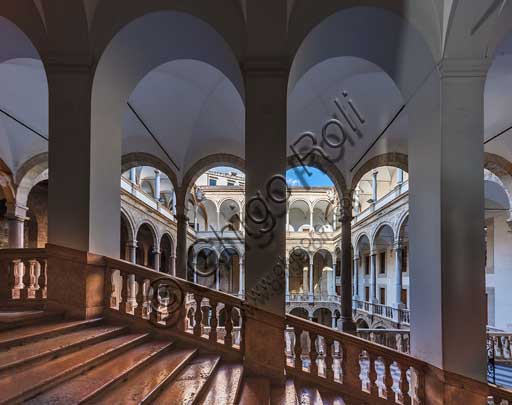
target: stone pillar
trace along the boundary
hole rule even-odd
[[[27,219],[26,214],[28,209],[20,206],[10,207],[8,205],[6,217],[8,221],[8,244],[9,248],[24,248],[24,224]]]
[[[288,255],[286,261],[285,279],[285,290],[286,298],[288,298],[289,294],[289,264]]]
[[[220,207],[217,206],[216,208],[217,212],[216,210],[217,217],[216,220],[217,218],[216,230],[221,230],[222,226],[221,228],[220,221]]]
[[[341,296],[342,300],[341,305],[341,330],[348,332],[356,332],[356,325],[353,319],[352,304],[352,272],[351,265],[352,261],[351,238],[352,205],[352,201],[350,197],[343,197],[342,201],[341,222],[341,280],[342,292]]]
[[[395,255],[395,302],[394,304],[395,308],[403,308],[404,305],[401,302],[402,278],[402,246],[400,242],[399,242],[394,245]]]
[[[128,260],[132,263],[136,264],[136,255],[138,243],[136,240],[131,240],[126,243],[127,260]]]
[[[239,277],[239,295],[242,296],[245,294],[245,287],[244,289],[245,281],[245,276],[244,263],[244,259],[242,255],[240,258],[239,256],[239,270],[240,274]]]
[[[486,316],[484,254],[484,204],[483,167],[484,152],[483,141],[483,113],[485,80],[490,60],[460,59],[446,59],[439,62],[437,74],[432,74],[407,105],[409,123],[414,130],[409,140],[410,208],[409,232],[411,332],[411,354],[439,368],[486,383]],[[467,402],[453,399],[453,403]]]
[[[376,278],[376,252],[372,250],[370,254],[370,303],[377,303]]]
[[[130,169],[129,174],[129,178],[132,183],[135,184],[137,183],[136,168],[134,167]]]
[[[159,170],[155,170],[155,179],[154,198],[158,201],[159,201],[161,196],[161,173]]]
[[[161,263],[161,254],[160,250],[155,249],[154,251],[153,249],[153,258],[154,270],[159,271],[160,271]]]
[[[334,315],[332,315],[331,320],[331,325],[332,329],[337,329],[336,316]]]
[[[89,60],[78,55],[64,53],[53,56],[46,65],[49,88],[49,184],[48,209],[48,242],[52,244],[118,258],[120,254],[120,200],[119,196],[122,146],[122,126],[120,121],[115,125],[112,115],[122,117],[122,111],[116,111],[117,105],[107,110],[100,105],[112,96],[105,88],[95,87],[95,99],[92,103],[92,88],[94,68]],[[125,109],[126,105],[122,102],[120,108]]]
[[[192,262],[193,282],[197,284],[198,281],[197,276],[198,278],[197,267],[197,255],[194,251],[193,255]]]
[[[198,209],[197,205],[195,206],[194,207],[194,231],[198,232]]]
[[[312,208],[310,206],[310,216],[309,221],[310,229],[313,230],[314,230],[313,221],[314,223],[313,219],[314,215],[313,215],[314,213]]]
[[[376,203],[378,194],[377,192],[378,188],[377,178],[378,174],[378,171],[376,170],[375,169],[372,173],[372,197],[373,203]]]
[[[171,255],[170,258],[170,274],[174,276],[176,275],[176,257],[175,255]]]
[[[361,204],[360,203],[360,188],[357,186],[355,190],[355,194],[354,201],[355,206],[354,207],[355,215],[359,215],[360,213]]]
[[[304,294],[308,294],[309,292],[309,280],[308,282],[309,276],[308,278],[309,271],[309,267],[304,267],[303,270],[303,292]]]
[[[245,362],[248,372],[264,373],[284,382],[283,370],[285,365],[284,346],[285,285],[286,215],[287,190],[285,176],[287,165],[287,91],[289,70],[287,52],[287,3],[271,0],[249,0],[247,4],[247,35],[246,58],[243,64],[245,83],[246,124],[245,137],[246,181],[246,226],[251,230],[245,233],[246,299],[248,303],[269,312],[249,314],[246,319]],[[254,298],[257,293],[262,294],[258,300]],[[265,281],[272,280],[271,287]]]
[[[314,288],[314,267],[313,258],[310,258],[309,269],[309,290],[308,288],[310,299],[313,299],[314,293],[315,293]]]
[[[181,278],[186,279],[187,271],[187,238],[188,218],[185,213],[185,206],[184,201],[179,201],[177,204],[177,233],[176,256],[176,269],[175,267],[176,276]]]
[[[354,259],[354,278],[353,299],[355,300],[359,300],[359,268],[360,256],[355,254]]]
[[[176,193],[177,192],[173,191],[172,209],[173,214],[176,216],[177,212],[176,205],[176,197],[177,199]]]
[[[287,207],[286,218],[286,232],[288,232],[289,228],[289,210]]]

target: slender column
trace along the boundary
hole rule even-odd
[[[160,271],[161,263],[161,254],[160,250],[153,250],[153,262],[154,268],[156,271]]]
[[[370,256],[370,303],[377,303],[376,279],[376,253],[375,251],[371,251]]]
[[[175,255],[171,255],[170,258],[170,274],[174,276],[176,275],[176,257]]]
[[[402,280],[402,246],[399,241],[395,246],[395,286],[395,308],[402,308],[403,306],[401,302]]]
[[[239,295],[242,296],[245,294],[245,287],[244,289],[245,282],[245,278],[244,259],[242,255],[239,259],[239,269],[240,273],[239,278]]]
[[[286,260],[285,277],[285,292],[287,298],[289,295],[289,261],[288,257],[289,257],[288,255]]]
[[[304,267],[303,270],[303,292],[304,294],[308,294],[309,292],[309,284],[308,279],[309,269],[308,267]]]
[[[134,184],[136,184],[136,177],[137,179],[136,172],[136,168],[134,167],[130,169],[129,173],[129,177],[130,181]]]
[[[177,192],[173,191],[172,209],[173,214],[176,216],[177,212],[176,205],[176,193]]]
[[[313,260],[314,259],[310,258],[309,269],[309,293],[310,299],[312,299],[314,295],[314,265]]]
[[[196,285],[198,281],[197,276],[197,255],[195,252],[192,261],[193,283],[194,282]]]
[[[217,207],[217,211],[216,212],[217,216],[216,220],[217,218],[216,230],[221,230],[220,219],[220,207]]]
[[[333,224],[332,222],[333,231],[337,230],[336,229],[337,218],[336,211],[334,211],[333,216]]]
[[[286,216],[286,232],[288,232],[289,228],[289,209],[287,209]]]
[[[131,240],[126,243],[127,257],[130,262],[135,264],[136,262],[136,251],[138,244],[139,243],[135,240]]]
[[[312,230],[314,230],[313,223],[313,209],[310,208],[310,215],[309,222],[311,231]]]
[[[177,235],[176,258],[176,276],[181,278],[186,279],[187,269],[187,236],[188,218],[185,213],[185,207],[184,202],[180,200],[177,204]]]
[[[355,192],[354,202],[355,206],[354,207],[355,215],[359,215],[360,213],[361,204],[360,203],[360,189],[357,185]]]
[[[447,371],[486,382],[486,316],[484,254],[484,187],[482,179],[484,152],[483,142],[484,126],[484,95],[485,81],[490,60],[464,59],[444,59],[438,65],[438,74],[432,74],[407,105],[410,126],[416,129],[409,139],[410,203],[409,239],[411,279],[410,291],[411,321],[411,354]]]
[[[356,326],[353,319],[352,304],[352,273],[351,265],[352,261],[351,240],[352,203],[351,197],[347,196],[342,198],[341,225],[341,284],[342,292],[341,297],[342,301],[341,306],[341,330],[348,332],[355,332]]]
[[[376,203],[378,194],[377,195],[378,185],[377,181],[378,171],[376,170],[375,169],[372,173],[372,197],[373,203]]]
[[[155,170],[155,183],[154,196],[157,201],[159,201],[161,196],[161,173],[159,170]]]
[[[337,328],[336,321],[336,317],[333,315],[332,314],[331,321],[331,325],[332,329],[336,329]]]
[[[197,233],[198,229],[198,208],[196,205],[194,208],[194,229]]]
[[[353,299],[355,300],[359,300],[359,268],[360,256],[355,254],[354,259],[354,282],[353,295],[354,293]]]

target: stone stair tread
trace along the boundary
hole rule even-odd
[[[148,365],[139,370],[126,381],[101,395],[95,402],[113,405],[117,404],[122,405],[138,404],[158,393],[159,389],[163,388],[167,382],[173,379],[182,369],[196,352],[196,349],[175,349],[165,353]]]
[[[23,345],[12,347],[0,353],[0,370],[4,370],[18,365],[49,356],[57,356],[60,352],[74,348],[80,348],[97,341],[121,332],[126,328],[117,326],[95,326],[87,328],[69,332],[62,335],[47,338]]]
[[[252,377],[244,379],[242,391],[239,403],[241,405],[266,405],[270,404],[270,382],[267,378],[259,377]]]
[[[201,392],[205,385],[216,368],[220,360],[220,356],[209,354],[198,356],[188,363],[182,371],[177,376],[158,396],[152,403],[156,405],[189,405],[194,404],[197,398],[201,396]]]
[[[240,364],[235,364],[225,363],[220,365],[211,379],[211,381],[208,387],[207,393],[202,403],[204,405],[214,405],[218,404],[229,405],[235,404],[239,390],[241,386],[243,371],[243,366]]]
[[[110,387],[114,384],[127,378],[133,373],[139,370],[160,355],[174,343],[171,341],[163,341],[153,340],[136,346],[108,361],[57,386],[25,403],[28,404],[37,405],[62,404],[71,405],[80,403],[98,397],[102,392]]]
[[[6,311],[0,311],[0,330],[10,329],[15,327],[19,327],[30,324],[35,324],[39,322],[50,321],[61,319],[63,315],[62,313],[54,312],[48,312],[41,310],[10,310]]]
[[[50,361],[41,363],[21,371],[16,370],[0,378],[0,403],[10,403],[30,398],[90,368],[107,360],[121,350],[126,349],[145,340],[149,334],[129,334],[109,339],[88,347],[77,352],[71,353]]]
[[[297,405],[298,403],[297,398],[297,394],[295,389],[295,385],[293,379],[288,378],[286,381],[284,386],[272,386],[271,391],[271,405]]]
[[[7,330],[0,332],[0,348],[6,348],[18,344],[22,344],[40,338],[64,333],[79,328],[95,325],[103,321],[99,318],[97,319],[74,321],[61,321],[32,325],[14,329]]]

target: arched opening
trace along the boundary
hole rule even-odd
[[[355,286],[356,287],[355,296],[360,298],[364,301],[369,302],[371,297],[370,290],[371,267],[370,244],[369,236],[365,235],[360,236],[356,243],[356,255],[358,259],[358,274],[356,275]]]
[[[335,325],[333,326],[332,311],[327,308],[320,308],[316,310],[315,310],[313,314],[313,319],[311,319],[315,322],[323,325],[329,327],[335,327]]]
[[[137,242],[136,259],[136,263],[143,266],[154,268],[154,255],[156,243],[156,237],[155,233],[150,225],[144,222],[139,228],[136,238]]]
[[[203,248],[197,253],[195,265],[195,270],[192,281],[209,288],[218,289],[218,280],[219,259],[216,251],[209,248]]]
[[[298,307],[293,309],[290,312],[290,314],[304,319],[309,319],[309,314],[307,310],[303,308]]]
[[[225,248],[220,255],[219,280],[219,290],[225,292],[232,294],[238,294],[241,292],[240,287],[240,256],[236,250],[232,248]]]
[[[379,228],[374,238],[372,251],[375,256],[371,258],[374,259],[375,273],[376,280],[373,281],[377,284],[375,287],[376,298],[378,303],[382,305],[389,305],[392,300],[388,286],[393,283],[389,282],[388,283],[389,275],[396,271],[396,265],[393,269],[394,260],[397,258],[393,258],[393,250],[395,239],[394,233],[392,227],[386,224]],[[394,297],[400,296],[400,292],[396,292]],[[395,302],[394,304],[399,304],[399,302]],[[399,286],[395,286],[395,288],[399,288]]]
[[[289,259],[289,294],[308,294],[309,286],[310,258],[308,253],[304,249],[296,248],[290,252]]]
[[[326,297],[335,295],[335,282],[333,268],[333,262],[331,253],[324,249],[321,249],[315,253],[313,257],[313,287],[315,296]]]
[[[25,227],[24,244],[25,247],[34,248],[44,248],[48,240],[48,180],[43,180],[35,185],[30,191],[28,195],[27,204],[28,209],[27,214],[28,219]]]
[[[131,260],[128,246],[128,242],[129,242],[131,237],[130,232],[130,226],[128,220],[125,215],[121,212],[121,223],[120,236],[121,234],[120,241],[120,258],[127,261]]]
[[[165,233],[162,237],[160,243],[160,267],[159,271],[168,274],[173,274],[174,256],[174,244],[172,239],[169,234]]]

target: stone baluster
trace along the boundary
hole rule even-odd
[[[194,295],[194,297],[196,305],[194,316],[194,323],[193,334],[196,336],[201,336],[202,334],[202,310],[201,306],[203,299],[203,297],[198,295]]]
[[[371,396],[376,397],[380,396],[379,395],[378,378],[377,374],[376,365],[377,356],[376,356],[372,353],[368,352],[369,372],[369,387]]]
[[[224,344],[229,347],[231,347],[233,343],[232,330],[233,332],[232,313],[232,309],[233,309],[232,305],[226,304],[225,309],[225,332],[226,334],[224,340]]]
[[[134,316],[137,318],[143,318],[144,308],[144,303],[145,305],[144,298],[144,280],[136,277],[135,282],[137,284],[137,288],[136,290],[137,292],[135,296],[135,303]]]
[[[384,383],[385,387],[385,393],[387,400],[391,402],[395,402],[395,394],[393,390],[394,381],[393,380],[392,371],[391,367],[393,363],[393,361],[389,359],[383,359],[383,360],[385,367]]]
[[[217,310],[217,305],[218,305],[216,301],[210,299],[211,313],[212,313],[210,321],[210,331],[209,340],[212,342],[217,342],[217,337],[218,339],[217,332],[218,323]]]
[[[301,339],[302,331],[300,328],[294,327],[295,340],[294,351],[295,358],[294,361],[294,366],[298,371],[302,371],[302,350]]]
[[[411,402],[409,394],[410,386],[409,388],[409,383],[407,377],[407,373],[408,367],[401,364],[399,365],[400,373],[400,380],[399,384],[400,390],[402,397],[402,404],[407,405],[411,404]]]
[[[48,298],[47,297],[47,259],[43,258],[39,260],[39,262],[40,272],[38,282],[39,287],[40,287],[38,291],[37,290],[36,298],[40,300]]]
[[[119,307],[120,312],[124,314],[128,312],[129,312],[129,305],[128,301],[129,297],[129,278],[127,274],[125,274],[121,273],[122,280],[121,289],[121,296],[120,309]]]
[[[309,332],[310,340],[310,351],[309,355],[310,359],[310,373],[313,377],[318,375],[318,368],[317,364],[318,354],[317,347],[316,345],[318,336],[317,334],[313,332]]]
[[[324,339],[325,343],[325,376],[327,380],[333,382],[334,380],[334,374],[333,363],[334,365],[333,356],[334,358],[333,347],[334,342],[331,337],[327,337]]]

